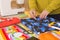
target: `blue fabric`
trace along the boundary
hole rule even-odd
[[[52,22],[53,22],[57,21],[53,18],[48,18],[47,16],[47,18],[42,20],[38,17],[37,16],[36,20],[32,18],[24,19],[22,19],[22,24],[26,25],[29,29],[31,29],[34,33],[43,32],[54,30],[56,29],[50,28],[48,26],[48,24]],[[58,26],[56,23],[54,26]],[[59,25],[59,27],[60,27],[60,26]]]

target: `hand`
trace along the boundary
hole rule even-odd
[[[30,12],[30,16],[35,19],[36,15],[36,11],[35,10],[31,10]]]
[[[49,13],[47,10],[44,10],[40,15],[39,17],[42,19],[45,19]]]

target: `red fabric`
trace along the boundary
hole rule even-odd
[[[2,20],[6,20],[1,22],[0,23],[0,28],[9,26],[15,24],[19,23],[20,21],[20,19],[15,17],[14,17],[8,21],[7,18],[0,18]]]

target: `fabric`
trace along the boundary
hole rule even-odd
[[[60,40],[60,39],[59,39],[52,34],[53,33],[47,32],[49,33],[43,33],[39,35],[39,39],[42,40]]]
[[[48,15],[48,17],[51,17],[57,19],[59,22],[60,20],[60,14],[55,14],[57,15]]]

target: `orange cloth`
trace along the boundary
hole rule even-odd
[[[53,35],[54,34],[49,33],[43,33],[39,35],[39,40],[60,40]]]

